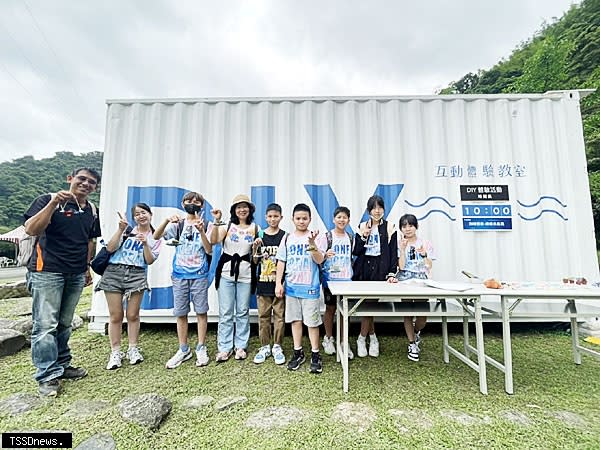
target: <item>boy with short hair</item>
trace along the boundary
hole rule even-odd
[[[331,355],[336,353],[335,341],[333,337],[333,319],[335,314],[337,301],[337,296],[333,295],[328,287],[328,281],[351,281],[353,273],[352,268],[352,260],[353,234],[345,231],[350,219],[350,210],[346,207],[342,206],[338,206],[333,213],[333,220],[335,227],[326,233],[327,248],[326,249],[325,260],[322,266],[322,280],[325,304],[326,308],[324,316],[324,322],[325,334],[322,344],[326,354]],[[353,359],[354,355],[349,346],[348,349],[348,358]]]
[[[259,323],[259,337],[261,345],[254,359],[254,363],[259,364],[263,363],[269,356],[273,356],[275,363],[279,365],[285,363],[285,357],[281,347],[284,331],[285,298],[283,296],[277,297],[275,293],[275,286],[277,262],[276,255],[280,244],[286,232],[279,228],[279,224],[282,218],[282,211],[281,206],[275,203],[270,203],[266,209],[266,220],[268,227],[258,233],[261,240],[261,247],[255,257],[256,261],[260,260],[256,292],[257,296]],[[273,316],[273,346],[271,349],[271,316]]]
[[[277,253],[277,269],[275,294],[279,297],[284,296],[284,287],[282,281],[285,272],[285,284],[286,306],[285,314],[286,322],[292,323],[292,331],[294,346],[294,353],[288,364],[288,370],[297,370],[305,360],[305,356],[302,346],[303,322],[308,328],[308,334],[312,351],[310,369],[310,373],[322,373],[322,360],[319,350],[319,326],[321,326],[319,264],[323,263],[326,245],[323,239],[318,239],[319,231],[309,231],[308,227],[311,221],[311,210],[306,204],[300,203],[294,207],[292,216],[295,230],[284,238]]]
[[[173,369],[192,358],[192,352],[188,344],[188,314],[190,310],[190,301],[193,303],[197,318],[198,343],[196,347],[196,366],[200,367],[208,365],[209,358],[205,341],[207,329],[208,295],[208,276],[212,247],[206,234],[211,232],[212,225],[206,231],[203,214],[204,198],[199,192],[187,192],[182,199],[182,206],[187,214],[185,219],[176,215],[164,220],[154,233],[154,238],[158,239],[164,235],[165,239],[172,242],[176,247],[173,262],[172,280],[173,286],[174,306],[173,313],[177,321],[177,332],[179,343],[179,348],[175,355],[167,361],[166,368]]]

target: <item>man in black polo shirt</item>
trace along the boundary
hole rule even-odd
[[[84,285],[90,285],[91,279],[88,263],[94,252],[94,238],[100,236],[100,226],[96,209],[87,199],[89,194],[94,192],[100,180],[99,172],[88,168],[79,168],[66,177],[70,190],[39,196],[24,214],[26,233],[38,238],[28,267],[27,280],[33,299],[33,324],[31,345],[33,363],[37,369],[35,376],[41,396],[56,396],[60,389],[60,379],[78,379],[87,375],[87,370],[71,366],[71,355],[68,343],[71,333],[71,322]]]

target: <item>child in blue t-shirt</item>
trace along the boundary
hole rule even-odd
[[[150,207],[144,203],[136,203],[130,211],[136,225],[132,230],[124,214],[119,213],[119,226],[105,247],[111,254],[108,265],[95,289],[104,291],[107,302],[110,318],[108,329],[111,347],[111,351],[106,369],[111,371],[121,367],[123,355],[120,350],[121,346],[122,325],[124,313],[123,299],[127,297],[126,311],[129,347],[126,356],[131,365],[141,363],[144,359],[138,346],[140,323],[139,313],[144,291],[150,289],[147,279],[147,269],[156,259],[160,253],[161,241],[153,238],[154,229],[151,224],[152,212]]]
[[[192,352],[188,344],[188,315],[190,311],[190,302],[193,303],[197,319],[198,342],[196,346],[196,366],[200,367],[205,366],[210,362],[205,341],[207,330],[209,258],[212,253],[212,247],[207,236],[211,227],[206,227],[203,214],[204,198],[199,192],[187,192],[182,199],[182,206],[187,214],[184,218],[176,215],[164,220],[154,233],[154,237],[158,239],[163,236],[169,244],[176,246],[173,259],[172,280],[174,303],[173,314],[176,318],[179,349],[166,363],[166,368],[173,369],[192,358]]]
[[[322,275],[324,298],[326,308],[323,321],[325,330],[325,335],[322,343],[325,353],[329,355],[335,354],[336,350],[333,335],[333,320],[336,309],[336,305],[338,298],[332,294],[328,287],[328,281],[351,281],[353,273],[352,266],[352,261],[353,235],[345,231],[350,219],[350,210],[346,207],[340,206],[335,209],[333,216],[333,220],[335,225],[334,229],[326,233],[327,249],[325,256],[325,260],[322,266]],[[353,360],[354,354],[349,347],[348,358]]]
[[[321,326],[319,264],[323,263],[326,245],[323,239],[318,239],[319,231],[309,231],[308,227],[311,221],[311,210],[307,205],[301,203],[294,207],[292,216],[295,227],[295,231],[285,236],[281,243],[276,257],[278,261],[277,268],[275,295],[281,298],[284,294],[284,287],[282,281],[285,272],[285,289],[286,301],[285,318],[287,323],[292,323],[292,331],[294,346],[293,355],[288,364],[288,370],[297,370],[305,360],[305,356],[302,346],[303,322],[308,328],[308,333],[312,351],[310,369],[310,373],[322,373],[322,359],[319,352],[319,326]]]

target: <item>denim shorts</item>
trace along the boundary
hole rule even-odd
[[[301,321],[308,327],[317,327],[321,325],[322,321],[320,311],[320,303],[319,299],[305,299],[288,296],[286,296],[285,303],[285,321],[288,323],[296,321]]]
[[[141,267],[119,264],[109,264],[95,289],[97,291],[118,292],[122,294],[129,294],[133,292],[137,292],[146,290],[150,290],[147,281],[146,269]]]
[[[194,310],[196,314],[203,314],[207,313],[209,308],[208,303],[208,278],[182,279],[172,278],[172,282],[174,301],[173,315],[176,317],[186,316],[190,311],[190,301],[194,306]]]

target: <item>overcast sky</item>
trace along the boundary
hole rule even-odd
[[[561,16],[576,0],[422,0],[417,2],[401,0],[303,0],[222,1],[142,0],[1,0],[0,5],[0,97],[2,116],[0,123],[0,162],[31,154],[37,158],[49,157],[58,151],[84,152],[104,149],[105,99],[130,98],[303,96],[324,95],[393,95],[432,94],[470,71],[489,68],[547,23]]]

